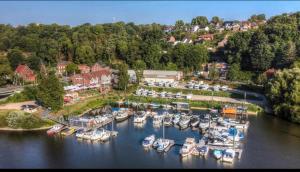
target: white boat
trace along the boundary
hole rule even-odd
[[[92,133],[89,138],[89,139],[93,141],[98,140],[103,137],[103,136],[105,132],[103,129],[97,130],[96,128],[95,131],[94,129]]]
[[[106,130],[103,130],[103,134],[101,138],[100,137],[100,141],[106,141],[110,138],[111,134],[111,132]]]
[[[157,141],[156,139],[152,145],[153,148],[156,149],[157,149],[159,144],[160,144],[160,141],[161,143],[163,139],[162,138],[158,138]]]
[[[180,117],[181,118],[180,114],[176,114],[175,116],[174,114],[174,118],[172,122],[173,122],[173,125],[177,125],[180,121]]]
[[[85,133],[83,129],[78,131],[77,131],[75,135],[77,138],[83,138],[84,133]]]
[[[193,116],[190,122],[192,127],[194,127],[198,126],[200,121],[198,116]]]
[[[209,151],[209,150],[208,146],[205,145],[198,148],[198,150],[200,155],[203,156],[207,156]]]
[[[183,116],[182,116],[180,120],[179,125],[181,129],[185,129],[189,127],[190,120],[190,116],[185,115]]]
[[[64,128],[64,126],[60,124],[58,124],[54,125],[51,129],[50,128],[47,132],[48,135],[53,135],[63,130]]]
[[[171,126],[172,124],[172,116],[168,114],[167,116],[166,114],[163,120],[164,125],[167,126]]]
[[[147,148],[153,145],[153,144],[155,140],[155,135],[151,135],[147,137],[143,140],[142,144],[143,146],[143,147]]]
[[[226,149],[223,153],[222,157],[222,161],[224,162],[228,162],[232,163],[234,160],[235,154],[236,154],[234,150],[232,149]]]
[[[157,151],[160,152],[164,151],[170,144],[170,141],[166,139],[162,139],[162,141],[158,143]]]
[[[195,139],[193,138],[186,138],[185,142],[180,150],[180,155],[183,157],[185,157],[191,154],[196,145]]]
[[[215,149],[213,152],[214,157],[218,160],[222,157],[223,151],[221,150]]]
[[[122,111],[118,111],[115,117],[116,121],[121,122],[119,121],[123,121],[127,119],[128,119],[129,115],[127,110],[120,110]]]
[[[162,123],[163,117],[162,115],[156,114],[155,116],[154,114],[153,121],[153,125],[158,125]]]
[[[146,121],[146,115],[145,111],[141,111],[137,113],[134,117],[134,123],[144,123],[142,122]]]

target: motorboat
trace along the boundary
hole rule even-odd
[[[180,114],[175,114],[174,117],[173,121],[172,121],[174,126],[178,124],[180,122],[180,118],[181,118]]]
[[[157,141],[156,139],[152,145],[153,148],[156,149],[157,149],[159,144],[160,144],[160,141],[161,143],[163,139],[162,138],[158,138]]]
[[[83,138],[84,133],[85,133],[83,129],[81,129],[77,131],[75,135],[77,138]]]
[[[152,146],[153,142],[154,144],[155,139],[155,135],[151,135],[147,137],[143,140],[142,144],[144,148],[148,148],[148,147]]]
[[[185,129],[189,127],[190,120],[190,116],[186,115],[185,115],[183,116],[182,116],[179,123],[180,129]]]
[[[103,136],[105,132],[105,130],[103,129],[97,130],[99,129],[94,129],[96,130],[93,130],[92,134],[91,134],[89,139],[93,141],[100,140]]]
[[[172,116],[168,114],[168,115],[165,116],[163,120],[164,125],[167,126],[171,126],[172,124]]]
[[[236,153],[235,152],[233,149],[225,149],[225,151],[223,153],[222,157],[222,161],[225,162],[233,163],[234,158]]]
[[[223,152],[222,150],[215,149],[213,152],[214,157],[218,160],[221,158],[222,158]]]
[[[146,112],[144,111],[141,111],[137,112],[137,113],[134,117],[134,123],[144,123],[142,122],[146,121]]]
[[[63,130],[64,128],[64,126],[60,124],[55,124],[57,125],[54,125],[51,129],[47,130],[47,134],[49,135],[53,135]]]
[[[127,110],[120,110],[122,111],[118,111],[115,117],[116,121],[119,122],[123,121],[129,118],[129,115]]]
[[[157,151],[159,152],[163,152],[170,144],[170,141],[166,139],[162,139],[162,141],[158,143]]]
[[[180,153],[182,157],[185,157],[192,153],[192,152],[196,145],[195,139],[193,138],[186,138],[185,142],[180,150]]]
[[[204,145],[198,148],[198,150],[200,155],[203,156],[207,156],[209,151],[209,150],[208,146]]]
[[[193,127],[197,127],[199,124],[200,120],[198,116],[193,116],[190,121],[191,126]]]
[[[156,114],[155,116],[154,114],[153,121],[153,125],[157,125],[161,124],[164,117],[163,116],[163,115]]]
[[[103,134],[101,138],[100,137],[100,141],[105,142],[103,141],[107,141],[110,137],[111,135],[111,131],[105,130],[103,130]]]
[[[76,131],[76,129],[72,127],[68,128],[65,128],[65,129],[61,131],[61,134],[64,136],[68,136],[72,134]]]

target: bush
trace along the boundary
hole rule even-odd
[[[8,127],[16,129],[17,128],[28,129],[37,128],[41,127],[47,123],[32,114],[27,113],[20,111],[11,111],[13,112],[9,112],[6,118],[7,125]]]

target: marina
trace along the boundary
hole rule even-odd
[[[146,122],[142,128],[136,128],[133,124],[133,116],[121,122],[114,122],[114,130],[118,132],[118,136],[108,142],[89,142],[77,140],[75,134],[65,137],[60,137],[60,135],[48,136],[45,132],[23,133],[2,133],[0,141],[0,147],[2,154],[6,159],[0,157],[0,163],[3,168],[8,167],[16,167],[12,160],[18,161],[18,167],[29,168],[37,168],[46,167],[57,168],[61,167],[72,168],[147,168],[247,168],[270,168],[299,167],[300,161],[299,162],[300,152],[298,148],[300,141],[300,137],[297,133],[299,126],[287,122],[271,116],[264,115],[260,116],[250,116],[249,121],[250,125],[246,136],[247,140],[243,146],[243,150],[241,155],[237,154],[234,163],[223,163],[215,159],[211,149],[206,156],[196,155],[192,154],[186,158],[180,158],[180,150],[186,138],[194,138],[198,142],[202,137],[198,130],[193,130],[189,128],[185,130],[180,130],[175,127],[165,127],[166,138],[174,140],[176,144],[170,148],[167,153],[157,153],[155,149],[151,148],[145,150],[141,144],[144,138],[153,134],[157,137],[162,137],[162,127],[154,128],[152,118],[148,118]],[[196,114],[206,114],[208,111],[192,111]],[[221,149],[221,146],[208,146],[212,149]],[[23,156],[11,156],[21,152]],[[111,130],[111,124],[108,124],[107,130]],[[22,145],[22,149],[12,149],[20,146]],[[28,158],[33,156],[37,158],[35,160]],[[274,128],[268,131],[269,126]],[[272,161],[265,161],[268,159],[272,159]],[[273,151],[268,151],[271,147]],[[282,145],[289,145],[288,147]]]

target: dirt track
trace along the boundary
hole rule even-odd
[[[15,103],[11,103],[0,105],[0,109],[3,109],[1,110],[6,109],[6,110],[8,109],[12,109],[21,110],[22,105],[36,105],[34,101],[27,101],[25,102]]]

